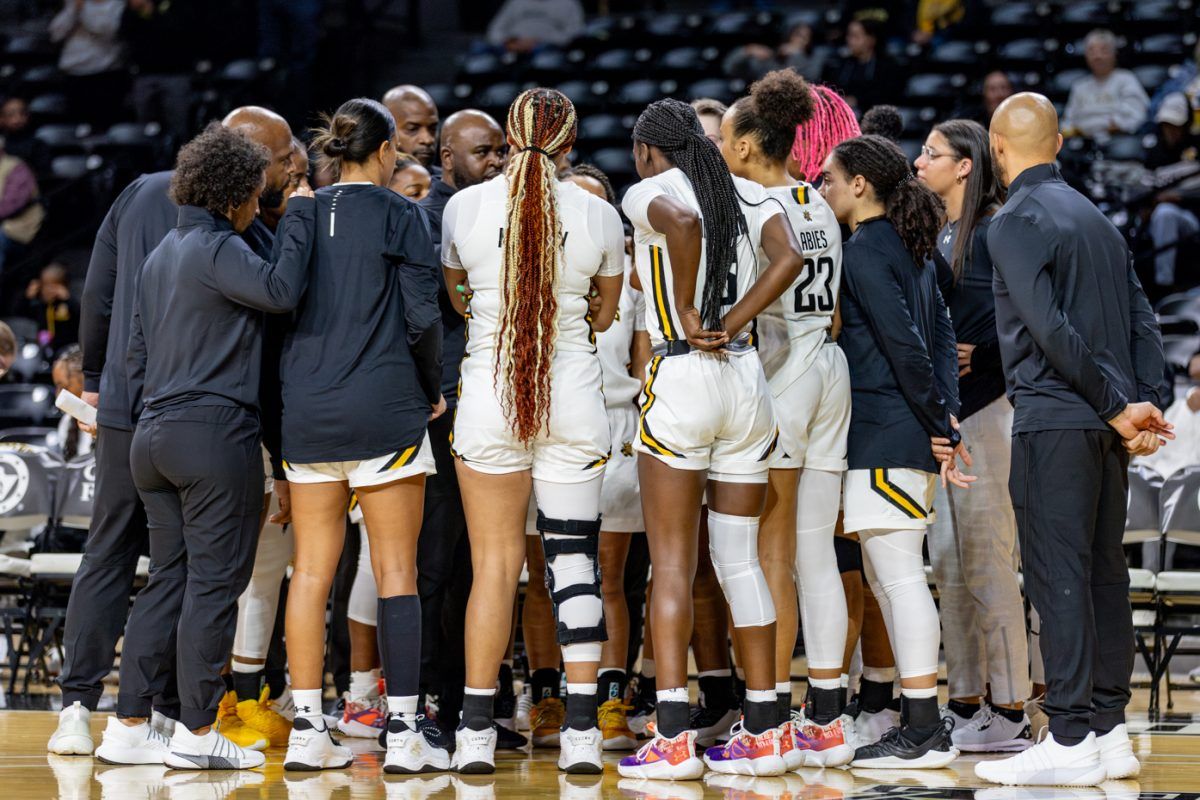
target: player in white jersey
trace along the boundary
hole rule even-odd
[[[624,236],[619,216],[612,206],[569,182],[557,181],[555,159],[565,158],[576,138],[576,114],[569,100],[558,91],[538,88],[521,93],[508,112],[508,139],[514,150],[505,175],[454,194],[443,216],[442,257],[450,296],[469,326],[452,442],[471,542],[474,577],[466,618],[466,686],[454,764],[460,772],[494,772],[493,698],[497,673],[508,644],[513,602],[525,555],[524,527],[531,486],[536,498],[549,584],[568,681],[565,724],[560,739],[559,767],[569,772],[600,772],[601,734],[597,726],[597,669],[605,633],[598,567],[601,489],[611,442],[593,333],[609,328],[619,304],[624,266]],[[588,309],[593,286],[600,298],[597,311]]]
[[[774,607],[757,559],[757,527],[765,496],[768,462],[778,440],[763,368],[752,346],[752,319],[781,294],[799,273],[803,260],[781,209],[759,185],[731,176],[716,146],[706,138],[693,109],[677,100],[662,100],[647,107],[634,128],[635,165],[643,180],[628,190],[622,204],[635,229],[635,263],[647,300],[647,326],[654,349],[644,389],[637,446],[643,506],[655,580],[651,609],[658,688],[656,737],[619,765],[625,777],[697,779],[705,768],[692,752],[696,733],[688,728],[687,649],[692,630],[691,586],[696,571],[699,513],[707,485],[710,555],[730,608],[748,685],[743,726],[736,726],[728,747],[709,748],[704,759],[713,770],[766,775],[783,773],[774,672]],[[768,254],[770,265],[756,276],[760,247]]]
[[[811,185],[793,180],[785,169],[798,127],[814,115],[813,100],[807,81],[790,69],[771,72],[752,85],[749,97],[738,101],[724,114],[721,151],[734,174],[762,184],[770,196],[782,206],[804,254],[804,269],[786,293],[759,318],[763,342],[775,345],[769,353],[760,345],[780,432],[779,445],[771,459],[770,486],[759,536],[760,560],[777,609],[775,671],[782,712],[791,712],[791,651],[797,632],[796,584],[799,580],[810,693],[804,720],[789,725],[784,734],[794,737],[789,766],[841,766],[851,761],[853,750],[846,741],[840,716],[845,702],[840,682],[848,613],[833,546],[842,474],[845,469],[850,410],[848,362],[831,337],[841,276],[841,229],[829,205]]]

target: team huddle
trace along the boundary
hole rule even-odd
[[[127,388],[137,416],[128,458],[151,528],[152,577],[136,600],[124,638],[118,706],[95,755],[112,763],[163,763],[176,768],[252,769],[265,763],[251,726],[286,748],[285,770],[344,769],[354,757],[330,732],[380,736],[386,773],[490,773],[511,712],[498,708],[497,675],[510,674],[514,605],[527,554],[530,578],[523,626],[536,702],[557,694],[560,662],[566,689],[553,724],[533,725],[534,745],[558,746],[561,771],[600,774],[605,750],[631,750],[616,767],[624,778],[698,780],[707,772],[772,777],[801,767],[944,768],[964,752],[1030,748],[1031,662],[1019,585],[1012,504],[1003,490],[1008,539],[997,543],[993,624],[978,627],[988,655],[948,653],[951,707],[937,704],[941,624],[925,573],[923,549],[939,492],[966,515],[976,480],[1006,485],[1012,420],[998,347],[987,229],[1005,199],[996,175],[1029,179],[1015,127],[1044,112],[1044,98],[1020,94],[991,128],[1009,147],[994,157],[985,128],[962,120],[936,126],[914,170],[894,141],[860,131],[838,96],[784,69],[764,76],[707,131],[695,107],[669,98],[650,104],[636,120],[632,154],[640,180],[617,199],[602,172],[569,162],[579,122],[569,97],[549,88],[525,90],[508,109],[504,171],[453,192],[438,220],[389,188],[399,157],[394,115],[372,99],[346,101],[319,130],[313,145],[337,177],[331,187],[292,190],[282,220],[268,233],[258,213],[274,155],[235,124],[213,125],[181,150],[169,187],[179,221],[141,265],[132,302]],[[418,595],[418,550],[429,475],[450,473],[461,493],[473,575],[465,613],[465,687],[452,743],[425,713],[421,650],[431,634]],[[247,649],[237,601],[263,562],[261,499],[273,486],[295,541],[284,623],[291,707],[251,698],[231,713],[222,671],[233,650],[233,682],[263,664],[266,647]],[[349,618],[357,671],[383,667],[370,716],[357,704],[332,722],[322,712],[326,604],[342,550],[347,507],[366,533]],[[698,724],[688,694],[688,652],[696,637],[727,621],[744,693],[739,709]],[[642,654],[642,706],[625,705],[630,620],[620,586],[631,533],[646,531],[652,570]],[[1092,748],[1065,783],[1136,773],[1117,698],[1105,729],[1050,729],[1064,749]],[[1155,450],[1170,430],[1130,396],[1131,411],[1113,423],[1130,453]],[[1045,769],[1016,758],[979,764],[981,778],[1019,784]],[[801,629],[808,671],[803,710],[793,711],[791,654]],[[67,708],[51,750],[84,753],[71,731]],[[179,713],[159,716],[170,673],[178,680]],[[443,339],[454,314],[466,321],[461,355]],[[278,591],[253,625],[264,643],[274,623]],[[694,595],[698,572],[714,575],[724,599]],[[860,632],[863,672],[858,696],[846,696]],[[864,624],[864,594],[876,603],[874,632]],[[260,441],[273,467],[264,485]],[[970,687],[958,675],[983,673]]]

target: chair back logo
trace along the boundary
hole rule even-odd
[[[0,515],[6,514],[17,508],[25,497],[30,481],[30,475],[28,467],[20,457],[7,453],[0,452]]]

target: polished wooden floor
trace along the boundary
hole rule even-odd
[[[1193,693],[1176,701],[1181,715],[1156,722],[1132,713],[1130,727],[1143,768],[1139,780],[1115,782],[1088,790],[983,788],[972,772],[976,757],[963,757],[949,769],[933,771],[804,770],[781,778],[735,778],[723,786],[716,781],[680,783],[627,781],[616,775],[616,754],[603,776],[577,778],[560,775],[555,766],[556,750],[501,754],[494,777],[462,777],[448,775],[403,779],[381,773],[382,752],[373,741],[349,740],[359,756],[351,770],[310,775],[283,774],[281,750],[269,752],[265,770],[244,773],[167,771],[162,767],[110,767],[85,757],[59,757],[45,753],[45,743],[57,720],[50,711],[0,711],[0,800],[55,798],[62,800],[241,800],[283,798],[290,800],[451,800],[489,800],[493,798],[559,798],[563,800],[600,800],[605,797],[638,800],[839,800],[846,798],[938,798],[948,800],[1135,800],[1140,797],[1167,800],[1200,799],[1200,715],[1191,717],[1200,701]],[[98,742],[106,714],[93,717],[93,732]],[[1135,704],[1145,709],[1144,693],[1135,694]]]

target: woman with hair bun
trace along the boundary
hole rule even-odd
[[[603,737],[597,723],[597,674],[606,632],[598,564],[603,478],[612,445],[594,334],[609,329],[619,306],[625,262],[623,228],[615,207],[556,174],[575,142],[578,121],[571,101],[554,89],[536,88],[521,93],[509,109],[506,132],[512,150],[505,174],[456,193],[446,206],[442,226],[442,259],[449,296],[470,325],[452,441],[470,541],[474,576],[466,614],[466,685],[453,762],[461,773],[494,772],[496,676],[508,646],[513,605],[525,556],[525,524],[532,490],[546,564],[546,577],[567,679],[565,716],[559,737],[559,768],[570,773],[601,773]],[[594,286],[599,298],[595,312],[588,309]]]
[[[289,771],[349,767],[352,753],[332,740],[322,715],[321,696],[325,631],[320,625],[343,544],[350,492],[355,491],[365,518],[378,594],[377,634],[387,686],[386,773],[408,773],[448,769],[449,755],[436,725],[417,713],[420,612],[416,583],[416,546],[421,525],[425,477],[435,469],[426,432],[427,421],[446,410],[440,390],[441,354],[437,261],[423,209],[388,189],[397,156],[395,122],[386,108],[372,99],[346,101],[317,133],[314,144],[339,181],[317,192],[307,293],[285,338],[281,365],[284,469],[291,487],[295,556],[286,612],[287,655],[297,713],[284,765]]]
[[[815,104],[807,81],[791,70],[772,71],[751,86],[750,96],[735,103],[723,118],[722,152],[733,174],[763,185],[771,199],[782,206],[805,257],[803,271],[783,295],[760,316],[761,352],[780,432],[780,442],[770,460],[769,487],[759,535],[760,558],[776,609],[775,679],[781,714],[786,715],[783,755],[789,766],[844,766],[853,755],[840,718],[846,700],[839,684],[847,629],[847,613],[834,544],[850,414],[849,374],[844,355],[831,336],[842,272],[842,240],[840,227],[830,207],[811,184],[794,181],[785,170],[797,128],[812,120]],[[791,720],[791,658],[798,627],[797,582],[800,590],[809,690],[804,719]]]
[[[957,359],[953,331],[931,262],[943,213],[942,201],[914,177],[899,146],[879,136],[862,136],[839,144],[824,162],[822,193],[840,222],[847,224],[853,232],[843,249],[842,331],[838,341],[848,361],[853,408],[849,430],[843,529],[860,534],[866,577],[880,605],[900,672],[902,703],[900,723],[876,742],[857,748],[851,766],[867,768],[941,768],[953,761],[959,753],[951,743],[950,728],[940,717],[937,700],[937,676],[940,632],[938,615],[925,578],[922,545],[932,514],[935,479],[965,488],[975,479],[958,471],[957,458],[971,465],[958,429]]]

